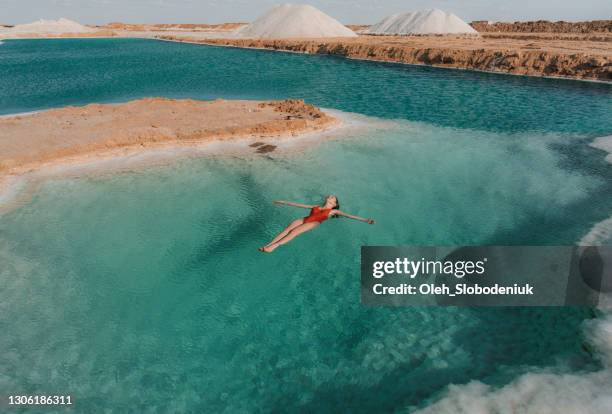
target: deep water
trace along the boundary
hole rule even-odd
[[[103,406],[117,412],[393,412],[424,406],[442,394],[449,385],[478,380],[498,387],[526,372],[546,367],[561,373],[599,370],[583,333],[582,322],[593,317],[592,310],[579,308],[474,309],[468,308],[363,308],[359,302],[359,248],[363,245],[430,244],[574,244],[597,223],[612,215],[612,172],[603,152],[588,145],[595,137],[612,134],[612,85],[499,75],[299,55],[138,40],[90,40],[10,40],[0,46],[0,113],[14,113],[89,102],[115,102],[146,96],[241,99],[300,98],[324,107],[365,115],[369,125],[297,153],[283,152],[246,158],[214,157],[184,160],[127,173],[47,181],[27,205],[0,216],[0,352],[0,389],[11,394],[72,394],[76,412],[99,412]],[[302,211],[271,204],[275,198],[312,203],[331,193],[337,194],[345,211],[377,219],[374,227],[343,219],[333,220],[268,256],[256,250]]]
[[[190,97],[204,99],[226,98],[233,99],[303,98],[316,105],[383,118],[401,118],[444,126],[506,132],[524,131],[607,134],[612,130],[610,94],[611,85],[555,79],[543,79],[404,65],[350,60],[325,56],[309,56],[268,51],[247,51],[239,49],[132,39],[57,39],[5,41],[0,51],[0,114],[20,112],[52,107],[93,102],[120,101],[147,96]]]

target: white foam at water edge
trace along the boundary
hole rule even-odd
[[[610,244],[612,243],[612,217],[611,217],[594,225],[588,233],[580,240],[579,245],[584,246],[588,246]]]
[[[604,151],[608,152],[608,156],[606,157],[606,161],[612,163],[612,135],[610,136],[606,136],[597,138],[590,144],[592,147],[600,149]]]
[[[611,217],[594,225],[590,231],[583,237],[579,243],[579,245],[593,245],[612,244],[612,217]],[[608,152],[606,159],[607,162],[612,163],[612,136],[606,136],[595,139],[590,145],[593,147]]]
[[[17,201],[18,201],[19,197],[24,191],[27,187],[28,183],[26,178],[21,176],[12,176],[10,177],[0,178],[0,214],[5,211],[8,206]]]
[[[535,372],[524,374],[509,384],[499,389],[495,389],[479,381],[473,381],[464,385],[451,385],[444,396],[433,404],[416,412],[420,414],[491,414],[495,413],[504,414],[524,413],[529,414],[591,414],[612,413],[612,311],[607,311],[601,318],[588,322],[586,329],[589,342],[596,350],[603,366],[602,370],[594,372],[574,373]]]
[[[522,375],[506,386],[496,389],[479,381],[473,381],[464,385],[451,385],[443,397],[431,405],[415,412],[419,414],[512,414],[516,413],[537,414],[591,414],[612,413],[612,297],[603,295],[600,299],[600,309],[603,313],[600,317],[587,323],[585,328],[588,341],[595,351],[596,355],[603,365],[603,369],[595,372],[569,373],[551,369],[527,373]],[[612,216],[594,226],[591,230],[581,241],[580,245],[598,245],[612,242]],[[612,135],[596,139],[591,145],[609,153],[606,159],[612,163]]]

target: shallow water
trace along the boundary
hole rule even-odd
[[[525,372],[548,366],[556,372],[598,371],[600,364],[584,347],[583,321],[594,316],[590,309],[403,309],[363,308],[359,303],[359,246],[369,244],[573,244],[611,214],[612,176],[605,152],[589,146],[595,137],[612,132],[610,85],[505,76],[285,54],[135,40],[7,41],[0,51],[0,113],[11,113],[97,100],[118,101],[148,95],[239,98],[303,97],[322,106],[393,120],[349,132],[298,153],[288,151],[244,158],[222,156],[184,160],[128,173],[47,181],[28,204],[0,217],[1,330],[11,334],[1,336],[0,389],[18,393],[72,393],[78,412],[91,412],[104,405],[120,412],[133,410],[232,412],[306,411],[397,411],[434,402],[450,383],[462,384],[475,379],[500,387]],[[315,202],[328,193],[338,194],[344,210],[378,219],[375,227],[340,219],[332,221],[269,256],[255,250],[303,211],[272,206],[275,199]]]

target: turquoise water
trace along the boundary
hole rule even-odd
[[[359,303],[359,246],[367,244],[572,244],[611,214],[612,174],[603,152],[587,146],[595,137],[612,134],[611,85],[505,76],[307,56],[136,40],[48,40],[40,41],[6,41],[0,48],[0,114],[97,101],[112,102],[153,95],[206,98],[301,98],[326,107],[369,116],[367,126],[298,153],[282,152],[264,156],[194,158],[128,173],[47,181],[27,205],[0,216],[0,249],[1,335],[0,389],[12,393],[73,394],[76,412],[98,412],[103,407],[119,412],[397,412],[425,406],[442,396],[448,385],[477,380],[500,387],[523,373],[546,367],[559,373],[599,370],[599,362],[584,348],[583,321],[594,316],[590,309],[403,309],[363,308]],[[336,219],[269,256],[255,250],[302,211],[272,206],[275,199],[315,202],[327,193],[336,193],[347,212],[377,218],[376,226]]]
[[[0,50],[0,113],[12,113],[72,104],[106,101],[121,101],[146,96],[190,97],[208,99],[223,98],[303,98],[317,105],[384,118],[402,118],[445,126],[507,132],[527,131],[607,134],[612,131],[610,85],[605,85],[563,80],[539,79],[400,65],[262,51],[254,51],[129,39],[5,41]]]

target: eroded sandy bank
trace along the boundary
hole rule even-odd
[[[23,174],[47,165],[75,158],[96,157],[119,151],[129,151],[168,146],[188,146],[213,141],[233,140],[241,138],[259,138],[289,136],[325,129],[337,123],[337,119],[300,100],[272,101],[207,101],[148,98],[121,104],[92,104],[80,107],[69,107],[25,115],[0,118],[0,178]],[[273,149],[256,144],[255,151],[266,152]]]
[[[104,38],[117,37],[119,33],[109,30],[96,30],[96,31],[84,33],[17,33],[13,33],[6,31],[0,31],[0,39],[47,39],[70,38]]]
[[[288,40],[260,39],[214,38],[206,39],[173,35],[161,35],[159,39],[227,46],[268,49],[303,53],[338,55],[351,58],[436,66],[535,76],[544,76],[605,81],[612,81],[612,37],[602,33],[603,39],[593,40],[587,34],[582,38],[574,38],[543,36],[502,36],[494,34],[477,37],[446,36],[361,36],[357,38],[335,39],[294,39]]]

